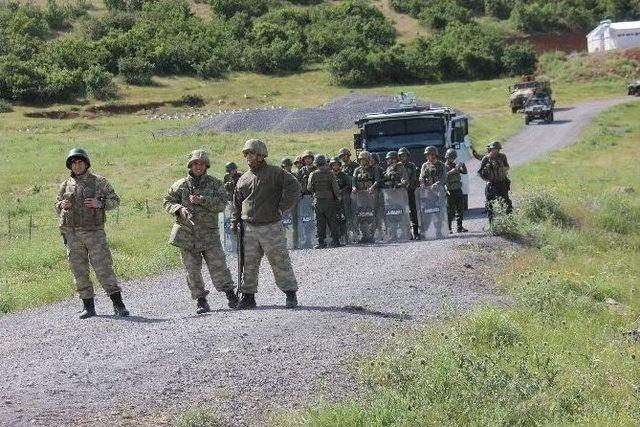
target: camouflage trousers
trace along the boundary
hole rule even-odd
[[[89,299],[95,296],[92,282],[90,276],[90,264],[93,268],[99,282],[107,294],[110,295],[121,291],[114,272],[112,258],[104,230],[81,231],[77,230],[63,230],[63,235],[65,242],[69,264],[74,277],[74,283],[80,299]]]
[[[202,274],[202,262],[204,258],[213,284],[216,290],[220,292],[226,292],[234,289],[234,283],[229,270],[226,264],[226,258],[218,237],[217,244],[203,251],[193,251],[180,248],[181,258],[186,271],[187,284],[193,299],[197,299],[201,297],[205,297],[210,293],[206,289]]]
[[[281,220],[273,223],[264,225],[253,225],[245,222],[244,245],[245,255],[244,282],[241,292],[246,293],[257,293],[259,268],[263,256],[266,256],[271,266],[276,284],[283,291],[297,291],[298,285],[293,270],[289,254],[286,245],[286,238]]]

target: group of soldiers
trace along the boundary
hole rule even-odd
[[[419,170],[409,159],[409,150],[404,148],[386,153],[386,170],[378,166],[370,153],[361,150],[355,163],[348,149],[344,148],[332,159],[306,151],[294,161],[285,157],[279,166],[266,164],[268,153],[266,143],[256,138],[245,142],[242,152],[249,169],[241,175],[233,162],[226,165],[227,174],[220,180],[208,174],[210,159],[205,150],[194,150],[188,155],[187,176],[176,181],[169,189],[164,199],[165,210],[175,219],[168,242],[179,248],[182,262],[186,271],[186,281],[198,314],[209,312],[208,294],[202,274],[203,259],[216,290],[225,294],[229,308],[248,309],[256,307],[255,294],[258,289],[258,273],[261,260],[265,255],[271,266],[276,284],[286,295],[285,307],[296,308],[298,284],[291,264],[282,219],[284,213],[293,208],[303,195],[313,194],[317,228],[318,249],[326,247],[326,229],[330,231],[332,247],[342,246],[340,239],[344,229],[338,220],[351,195],[360,192],[374,194],[381,189],[406,189],[411,213],[411,239],[420,239],[414,191],[418,186],[447,189],[449,231],[455,216],[458,232],[464,232],[461,175],[468,173],[465,164],[455,162],[456,150],[446,151],[445,162],[438,160],[436,147],[425,148],[426,160]],[[115,316],[129,316],[113,268],[113,263],[104,229],[105,211],[116,208],[121,201],[106,179],[89,171],[91,165],[88,153],[80,148],[74,148],[67,154],[66,163],[71,175],[61,184],[55,205],[76,289],[83,303],[82,320],[96,315],[93,286],[90,277],[90,264],[94,269],[98,280],[112,301]],[[488,154],[482,158],[479,174],[487,182],[486,193],[490,220],[492,201],[501,197],[511,210],[509,196],[508,163],[497,141],[488,146]],[[233,230],[243,237],[243,274],[237,290],[227,264],[220,238],[218,216],[231,203],[233,207]],[[361,230],[361,243],[373,242],[372,230]]]

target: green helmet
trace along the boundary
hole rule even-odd
[[[305,150],[301,155],[300,157],[303,159],[307,157],[311,157],[314,158],[314,153],[309,150]]]
[[[291,159],[287,157],[281,160],[281,166],[292,167],[293,165],[293,163]]]
[[[338,158],[340,157],[332,157],[329,162],[329,163],[331,166],[336,163],[342,165],[342,161]]]
[[[450,148],[446,151],[445,156],[445,158],[453,160],[457,158],[457,153],[455,149],[451,148]]]
[[[351,153],[349,149],[345,147],[344,147],[340,149],[338,153],[338,157],[340,157],[346,155],[351,156]]]
[[[385,159],[397,159],[398,157],[398,152],[394,151],[389,151],[386,155]]]
[[[225,165],[225,169],[228,173],[229,172],[232,170],[237,169],[237,165],[233,162],[230,162]]]
[[[410,156],[410,151],[405,147],[401,147],[398,151],[398,155],[402,155],[404,154]]]
[[[362,150],[358,155],[358,160],[370,160],[371,158],[371,154],[367,151]]]
[[[208,169],[210,166],[210,161],[208,155],[206,151],[201,149],[198,149],[191,152],[188,158],[188,161],[187,168],[190,168],[193,162],[197,160],[202,160],[205,165]]]
[[[242,152],[244,155],[248,151],[252,151],[259,155],[266,157],[268,156],[268,152],[266,144],[262,141],[258,139],[250,139],[245,142]]]
[[[317,155],[314,159],[314,165],[318,166],[319,167],[325,165],[327,162],[325,156],[321,155]]]
[[[427,146],[424,152],[425,155],[432,154],[437,155],[437,149],[433,146]]]
[[[488,150],[489,149],[502,149],[502,146],[500,142],[498,141],[494,141],[487,145]]]
[[[80,159],[84,160],[88,169],[90,166],[90,159],[87,153],[84,149],[80,148],[72,148],[68,153],[66,160],[66,167],[71,170],[71,164],[74,159]]]

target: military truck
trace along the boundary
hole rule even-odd
[[[518,83],[515,83],[513,87],[509,86],[510,100],[509,98],[511,112],[515,113],[524,108],[524,104],[527,98],[529,98],[535,95],[540,95],[544,94],[550,97],[552,96],[551,82],[543,80],[536,81],[531,76],[524,76],[522,82]]]
[[[471,143],[469,137],[468,118],[448,107],[427,105],[418,105],[413,94],[402,93],[399,99],[400,103],[399,107],[387,109],[381,112],[368,114],[355,122],[358,128],[358,132],[354,134],[354,147],[357,152],[365,150],[371,153],[381,166],[386,165],[385,156],[388,151],[396,151],[402,147],[406,147],[410,152],[411,161],[416,164],[419,170],[425,160],[424,149],[429,146],[437,147],[438,158],[444,161],[444,155],[447,149],[453,148],[457,151],[457,162],[467,162],[471,157]],[[469,187],[468,176],[463,176],[463,192],[465,196],[465,207]]]
[[[527,125],[534,120],[543,120],[547,123],[552,123],[554,119],[554,104],[550,97],[545,95],[536,95],[527,99],[524,106],[525,120],[525,124]]]
[[[628,95],[633,95],[640,96],[640,79],[639,79],[634,82],[632,82],[627,85],[627,89]]]

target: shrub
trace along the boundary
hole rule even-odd
[[[566,225],[569,221],[569,217],[562,209],[559,199],[553,194],[546,192],[536,192],[523,195],[519,210],[525,220],[535,223],[540,223],[549,221],[556,225]]]
[[[49,34],[47,21],[41,9],[35,6],[27,4],[21,4],[16,6],[10,11],[9,16],[5,25],[8,30],[15,34],[20,34],[41,39],[46,38]]]
[[[239,13],[243,13],[249,16],[259,16],[265,14],[268,10],[268,4],[267,0],[210,0],[208,1],[211,6],[213,11],[218,14],[227,18],[229,18]]]
[[[181,105],[185,105],[193,107],[201,107],[205,105],[205,101],[204,100],[201,96],[192,94],[186,94],[188,95],[183,95],[180,99],[180,103]]]
[[[41,100],[46,86],[46,71],[40,66],[33,61],[23,61],[12,55],[0,58],[0,92],[12,101],[29,102],[35,102]]]
[[[153,67],[151,63],[143,58],[133,57],[126,57],[118,59],[118,67],[119,73],[127,83],[135,85],[148,85],[152,83],[151,76],[152,78]]]
[[[303,45],[299,39],[299,35],[294,31],[285,29],[277,25],[266,22],[258,22],[255,26],[252,32],[250,46],[246,54],[246,60],[249,68],[254,71],[262,73],[269,73],[290,72],[300,70],[306,57],[306,53]]]
[[[44,96],[40,95],[46,100],[52,101],[57,100],[71,100],[76,98],[85,94],[85,86],[81,69],[72,69],[74,70],[52,67],[46,70],[46,85],[44,89]]]
[[[113,80],[113,75],[99,66],[92,66],[83,73],[83,80],[85,84],[87,95],[99,100],[104,100],[116,97],[117,93],[117,88]]]
[[[512,75],[530,74],[534,72],[537,62],[537,56],[535,51],[531,45],[527,43],[528,44],[513,44],[505,47],[501,60],[505,71]]]
[[[48,24],[49,28],[56,30],[63,30],[68,28],[71,26],[70,21],[70,17],[67,9],[59,6],[56,0],[47,0],[47,6],[44,13],[44,17]]]
[[[8,113],[13,111],[13,109],[12,105],[8,101],[1,99],[0,100],[0,113]]]
[[[418,16],[421,22],[425,24],[427,27],[435,29],[443,29],[450,23],[455,22],[468,23],[471,18],[471,14],[469,10],[461,6],[454,0],[442,0],[440,1],[428,3],[421,11]]]
[[[373,75],[368,63],[367,53],[363,49],[351,48],[342,51],[330,58],[328,68],[333,82],[339,85],[350,87],[362,86],[372,84],[373,80]]]
[[[107,64],[110,58],[110,53],[100,45],[88,40],[71,37],[65,37],[50,41],[45,48],[40,52],[39,57],[40,61],[54,64],[61,68],[73,70],[78,69],[84,70],[88,69],[93,65],[103,65]]]
[[[222,77],[225,73],[227,68],[226,62],[217,56],[213,56],[200,63],[195,65],[195,70],[198,76],[202,78],[209,79],[209,78],[213,79]]]

